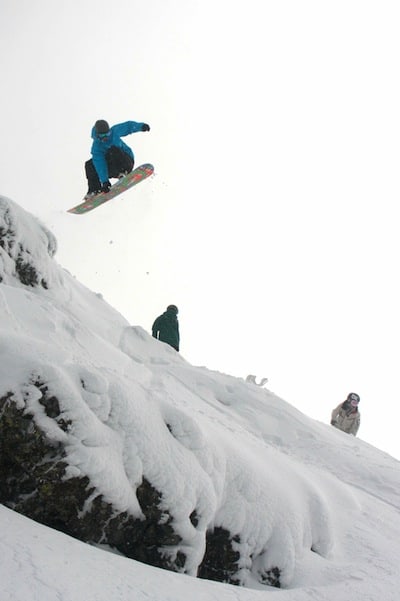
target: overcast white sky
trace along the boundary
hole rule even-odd
[[[57,261],[116,308],[132,323],[150,330],[153,320],[170,302],[179,305],[183,356],[194,364],[244,377],[249,373],[268,377],[271,389],[311,417],[327,422],[331,411],[352,389],[360,394],[362,419],[360,437],[400,458],[397,430],[400,290],[398,285],[399,229],[399,105],[400,10],[397,1],[295,1],[149,0],[145,3],[134,0],[69,0],[3,0],[0,7],[1,139],[0,191],[40,218],[54,232],[59,242]],[[91,127],[98,117],[114,123],[130,119],[149,122],[152,132],[127,137],[138,162],[153,162],[157,176],[111,203],[83,217],[65,213],[87,192],[82,163],[89,157]]]

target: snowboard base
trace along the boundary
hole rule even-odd
[[[107,193],[100,193],[83,201],[83,202],[67,211],[74,214],[83,214],[88,212],[117,196],[129,189],[154,173],[154,169],[153,165],[146,163],[136,168],[131,172],[115,183]]]

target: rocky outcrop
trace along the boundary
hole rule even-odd
[[[0,502],[30,518],[88,543],[108,544],[126,556],[158,567],[183,571],[185,567],[185,556],[182,552],[170,553],[168,549],[175,549],[182,538],[174,531],[171,517],[166,509],[161,509],[161,495],[145,478],[137,488],[137,497],[145,519],[137,519],[125,512],[118,512],[97,493],[87,477],[68,477],[67,463],[63,445],[47,439],[45,434],[36,424],[33,416],[18,408],[11,392],[0,399]],[[43,406],[47,416],[55,420],[60,429],[67,430],[73,425],[62,418],[57,398],[48,395],[46,384],[35,382],[42,395],[39,401]]]
[[[202,578],[235,584],[240,584],[237,574],[239,568],[238,563],[240,559],[240,553],[234,549],[235,543],[241,542],[238,536],[232,536],[225,528],[217,527],[206,534],[206,549],[204,558],[199,568],[198,576]]]
[[[119,512],[99,494],[97,494],[88,477],[69,476],[65,450],[62,443],[49,439],[36,423],[33,415],[18,406],[13,397],[11,391],[0,399],[0,503],[34,520],[88,543],[108,545],[128,557],[157,567],[185,572],[186,556],[179,548],[181,537],[174,530],[173,520],[169,512],[162,507],[162,496],[145,477],[135,492],[145,519],[138,519],[126,512]],[[204,557],[198,570],[198,577],[234,584],[240,584],[237,574],[240,554],[233,546],[240,540],[222,528],[215,528],[207,534]],[[62,416],[57,397],[49,395],[47,385],[37,380],[33,384],[41,393],[39,401],[48,417],[54,420],[62,431],[67,431],[74,425]],[[194,511],[189,518],[195,527],[199,521]],[[279,586],[278,578],[273,586]]]
[[[29,220],[35,224],[37,232],[37,243],[30,247],[26,243],[26,229],[30,228],[21,216],[25,214],[20,211],[20,219],[18,215],[19,211],[15,205],[6,199],[0,197],[0,246],[2,250],[0,258],[0,283],[15,280],[26,286],[48,288],[48,275],[43,272],[43,256],[47,256],[50,260],[55,254],[57,249],[57,243],[53,234],[30,215]],[[41,260],[36,260],[40,254]]]

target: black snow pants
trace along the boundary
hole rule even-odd
[[[122,172],[131,172],[134,166],[134,160],[126,153],[121,149],[113,145],[107,152],[105,156],[108,168],[109,178],[117,178]],[[101,184],[92,159],[90,159],[85,164],[85,171],[88,182],[88,193],[100,191],[101,187]]]

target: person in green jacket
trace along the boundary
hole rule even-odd
[[[177,316],[178,314],[178,309],[176,305],[169,305],[164,313],[156,318],[152,327],[152,333],[153,337],[172,346],[177,351],[179,351],[180,336],[179,333],[179,325]]]

